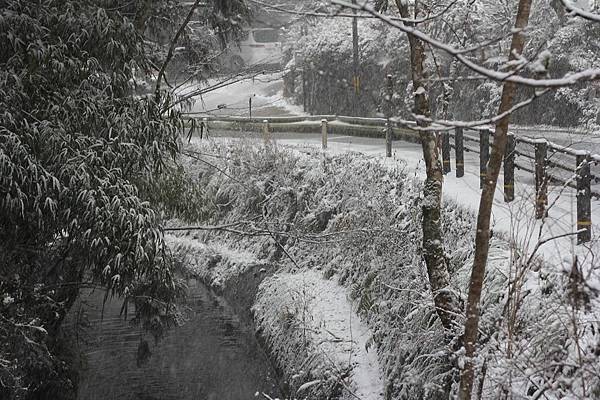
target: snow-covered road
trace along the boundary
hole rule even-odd
[[[248,116],[251,98],[252,116],[271,116],[298,115],[302,114],[302,108],[287,103],[283,97],[283,79],[281,73],[259,75],[252,78],[241,79],[234,77],[225,77],[212,79],[203,84],[194,83],[186,85],[180,90],[179,94],[183,95],[194,91],[212,87],[219,87],[205,94],[194,97],[194,103],[190,111],[195,114],[241,116]]]
[[[539,240],[571,233],[576,230],[576,194],[574,189],[553,186],[549,187],[549,217],[542,222],[534,219],[534,183],[532,174],[524,171],[516,171],[515,183],[516,201],[505,203],[502,191],[503,181],[500,176],[493,211],[493,228],[507,233],[526,250],[531,251]],[[248,115],[248,98],[253,98],[253,116],[302,115],[301,108],[287,103],[282,96],[282,74],[271,74],[234,83],[204,95],[194,106],[193,112],[226,115]],[[356,151],[380,158],[391,164],[406,163],[406,167],[420,177],[424,177],[424,171],[420,146],[416,144],[398,141],[394,143],[392,159],[385,159],[385,145],[383,139],[366,138],[338,135],[330,135],[328,152],[333,153]],[[479,200],[479,155],[466,152],[465,157],[465,177],[456,179],[454,170],[446,176],[444,187],[445,199],[455,201],[477,212]],[[524,136],[545,138],[561,145],[600,153],[600,137],[547,129],[539,130],[529,128],[516,133]],[[553,240],[543,246],[543,254],[562,260],[576,251],[582,259],[592,257],[587,246],[575,246],[576,240],[574,234],[557,240]],[[319,134],[303,134],[287,133],[273,135],[276,142],[283,145],[292,145],[301,148],[319,148],[321,139]],[[256,134],[245,134],[211,131],[211,136],[244,137],[260,140]],[[592,200],[592,223],[600,223],[600,201]],[[598,246],[598,230],[594,224],[592,249]],[[518,162],[531,169],[532,161],[522,158]],[[227,107],[219,109],[219,104]]]
[[[195,103],[190,111],[194,113],[199,113],[211,115],[226,115],[249,116],[249,99],[252,98],[252,116],[261,116],[304,115],[301,106],[289,104],[283,96],[283,76],[281,72],[260,75],[253,78],[242,79],[225,77],[212,79],[204,84],[195,83],[187,85],[181,90],[181,94],[194,90],[219,85],[220,87],[201,96],[195,97]],[[510,129],[519,136],[524,136],[534,138],[544,138],[560,145],[589,151],[600,154],[600,132],[581,132],[565,128],[541,127],[514,127]]]

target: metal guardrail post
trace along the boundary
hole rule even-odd
[[[505,202],[510,202],[515,199],[514,188],[514,180],[515,160],[516,140],[513,134],[509,133],[507,136],[507,142],[505,150],[504,159],[504,198]]]
[[[591,240],[591,177],[589,157],[588,155],[578,155],[576,156],[577,201],[577,243],[580,244],[588,242]]]
[[[455,127],[455,146],[456,168],[456,177],[459,178],[464,176],[464,146],[463,127]]]
[[[446,174],[450,172],[451,171],[450,154],[450,135],[448,131],[444,131],[443,133],[442,131],[442,151],[443,169],[443,173]]]
[[[487,164],[489,160],[489,140],[490,134],[487,129],[481,129],[480,132],[480,189],[482,189],[485,183],[487,176]]]
[[[540,142],[535,144],[535,175],[536,197],[536,214],[535,212],[536,219],[541,219],[547,215],[546,208],[548,203],[547,188],[548,179],[546,167],[547,151],[547,142]]]
[[[322,143],[322,149],[327,149],[328,135],[328,122],[326,119],[322,119],[321,122]]]

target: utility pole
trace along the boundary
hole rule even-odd
[[[357,9],[353,9],[352,29],[353,49],[353,79],[352,79],[354,90],[353,109],[353,113],[356,117],[359,113],[360,83],[359,51],[358,31],[357,18]],[[356,4],[358,0],[352,0],[352,4]]]
[[[307,77],[305,59],[303,54],[299,56],[298,52],[297,55],[296,64],[301,64],[302,72],[302,84],[303,106],[303,111],[306,112],[308,107],[307,105],[308,101],[307,96],[307,85],[306,81]],[[301,36],[305,36],[307,29],[305,24],[303,24],[300,29],[301,29]]]
[[[392,148],[393,130],[392,123],[391,119],[393,111],[393,76],[388,73],[386,81],[386,94],[385,98],[386,102],[385,106],[386,118],[386,157],[392,157]]]

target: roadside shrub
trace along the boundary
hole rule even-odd
[[[392,167],[357,153],[332,156],[309,148],[292,150],[280,148],[275,145],[255,146],[248,142],[232,142],[225,146],[214,143],[202,144],[202,152],[218,160],[218,169],[191,162],[189,170],[205,169],[198,183],[204,204],[214,204],[215,188],[229,192],[231,205],[226,211],[215,204],[202,222],[211,225],[234,224],[247,235],[230,232],[212,232],[195,236],[202,240],[250,252],[288,272],[315,270],[347,287],[356,308],[368,322],[387,384],[385,396],[389,399],[443,399],[454,390],[456,373],[461,364],[461,351],[455,352],[448,343],[434,308],[421,250],[420,207],[420,182],[400,166]],[[487,369],[482,389],[484,399],[502,398],[502,390],[515,390],[524,396],[542,392],[556,397],[589,395],[599,390],[599,302],[597,294],[598,271],[587,266],[574,276],[568,263],[558,260],[549,263],[538,257],[528,258],[532,249],[500,232],[493,233],[481,307],[481,340],[478,367]],[[452,275],[452,289],[465,296],[474,254],[474,214],[446,200],[443,215],[445,245]],[[298,311],[291,308],[281,314],[287,327],[297,322]],[[322,212],[330,213],[325,224],[315,230],[314,222]],[[276,252],[282,246],[286,253]]]

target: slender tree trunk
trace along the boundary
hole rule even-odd
[[[441,223],[441,205],[443,174],[435,134],[431,131],[419,131],[420,138],[426,169],[426,178],[423,191],[424,199],[422,207],[422,214],[423,252],[436,310],[444,328],[451,333],[455,330],[455,316],[460,313],[459,301],[456,295],[448,289],[450,279],[447,260],[445,256]],[[424,66],[425,53],[423,43],[409,33],[408,37],[411,54],[411,68],[414,93],[415,113],[428,118],[431,116]],[[407,3],[401,0],[395,0],[403,18],[411,18]],[[428,123],[419,121],[418,126],[427,127]],[[418,15],[417,9],[414,15]]]
[[[459,392],[459,400],[466,400],[471,398],[474,376],[474,369],[472,359],[475,353],[477,339],[479,316],[479,305],[488,255],[490,235],[490,218],[494,195],[507,141],[507,135],[510,118],[508,114],[498,122],[495,128],[494,138],[490,158],[488,163],[487,174],[480,200],[477,223],[475,255],[471,274],[467,304],[465,330],[463,340],[465,348],[465,366],[461,373],[461,378]],[[524,47],[525,36],[520,33],[527,26],[529,17],[532,0],[519,0],[515,26],[516,30],[513,36],[508,60],[514,60],[521,55]],[[501,114],[508,111],[512,106],[516,84],[509,82],[504,83],[498,114]]]

